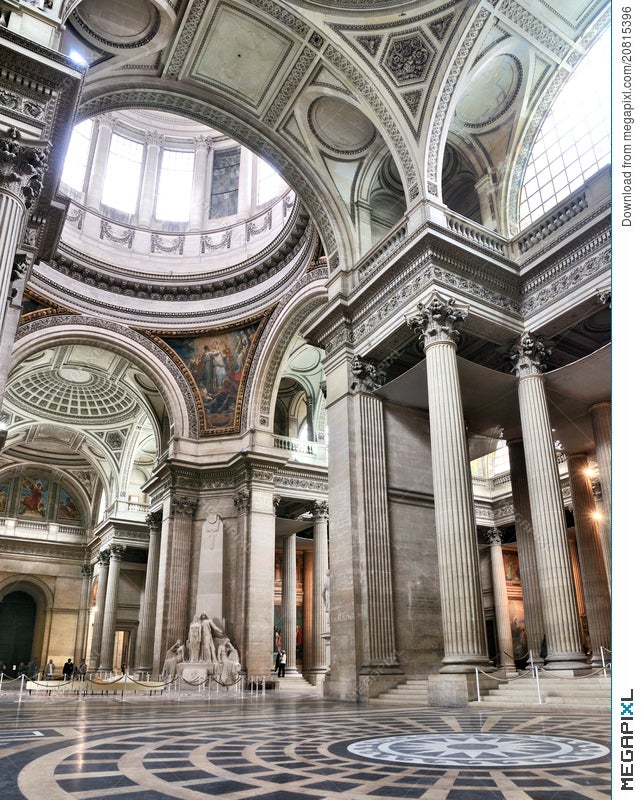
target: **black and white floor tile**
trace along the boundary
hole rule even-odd
[[[0,799],[5,800],[101,800],[117,796],[118,800],[198,800],[202,798],[281,800],[383,800],[387,798],[426,798],[430,800],[605,800],[610,797],[609,717],[594,715],[479,711],[464,709],[373,708],[366,705],[347,705],[310,697],[284,697],[269,693],[264,696],[189,695],[148,697],[26,698],[19,701],[4,694],[0,699]]]

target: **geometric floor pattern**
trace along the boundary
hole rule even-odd
[[[604,715],[478,711],[467,709],[374,708],[364,704],[343,704],[312,697],[284,697],[273,691],[261,696],[192,696],[52,698],[32,697],[19,701],[0,691],[0,800],[152,800],[220,798],[227,800],[382,800],[386,798],[425,798],[429,800],[605,800],[610,797],[610,718]]]

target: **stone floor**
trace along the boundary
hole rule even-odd
[[[155,800],[208,798],[278,800],[381,800],[385,798],[427,798],[433,800],[602,800],[610,797],[610,718],[605,715],[505,712],[434,708],[387,708],[331,702],[317,697],[273,691],[255,695],[226,692],[174,692],[168,695],[122,695],[45,697],[0,690],[0,799],[5,800],[88,800],[115,797],[119,800]]]

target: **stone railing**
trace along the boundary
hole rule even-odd
[[[314,442],[287,437],[279,436],[274,436],[273,444],[276,449],[287,451],[292,454],[292,459],[301,463],[316,464],[323,466],[327,464],[327,448],[325,444],[320,442]]]

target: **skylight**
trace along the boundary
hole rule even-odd
[[[608,28],[593,45],[565,85],[547,114],[535,139],[525,172],[520,198],[520,229],[524,228],[551,209],[586,182],[588,178],[610,162],[610,140],[611,118],[610,37]]]

